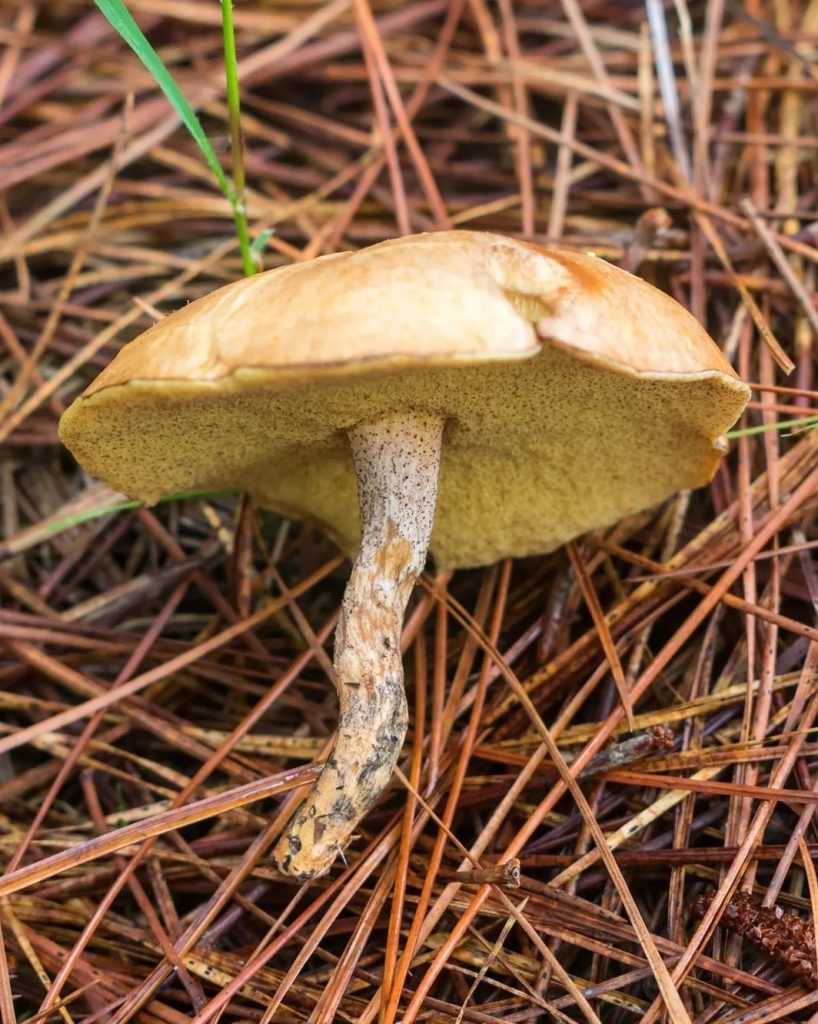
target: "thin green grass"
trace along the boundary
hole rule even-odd
[[[254,252],[250,241],[245,208],[245,179],[240,111],[240,101],[234,28],[232,10],[232,0],[221,0],[225,71],[233,176],[233,189],[235,200],[233,208],[237,236],[239,241],[244,273],[248,276],[253,275],[258,268],[258,254]]]
[[[731,440],[749,436],[753,436],[772,431],[785,431],[791,428],[793,433],[801,433],[818,427],[818,417],[812,416],[803,418],[779,421],[774,423],[745,428],[728,432],[726,436]]]
[[[198,146],[206,162],[232,209],[244,272],[248,277],[258,269],[259,255],[253,251],[250,240],[244,201],[244,169],[241,134],[237,65],[231,0],[221,0],[224,45],[226,83],[233,168],[233,183],[228,179],[196,114],[172,75],[133,18],[122,0],[95,0],[96,4],[114,30],[120,35],[143,64],[164,94]]]
[[[134,499],[126,499],[114,504],[92,509],[85,509],[69,515],[50,524],[43,534],[43,539],[62,532],[67,529],[110,515],[144,506],[144,502]],[[202,498],[207,499],[235,496],[241,492],[234,489],[213,490],[209,489],[193,489],[164,496],[160,498],[158,504],[162,504]]]

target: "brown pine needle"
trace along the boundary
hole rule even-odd
[[[571,542],[565,546],[569,559],[576,575],[579,586],[599,635],[600,641],[616,686],[628,726],[631,731],[635,728],[631,698],[625,676],[616,647],[596,593],[590,581],[582,559],[575,543]]]

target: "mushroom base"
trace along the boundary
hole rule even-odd
[[[336,741],[322,771],[277,844],[274,857],[281,872],[304,880],[325,872],[350,839],[354,829],[388,783],[401,750],[408,722],[400,644],[403,616],[412,589],[425,564],[435,511],[443,422],[442,416],[408,411],[357,425],[348,432],[357,479],[362,531],[361,546],[345,592],[335,640],[335,667],[340,716]]]

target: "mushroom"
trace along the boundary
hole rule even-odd
[[[304,879],[326,871],[391,777],[408,725],[399,642],[404,609],[430,548],[441,568],[480,566],[504,557],[548,552],[571,538],[710,480],[723,449],[722,435],[743,410],[749,391],[696,320],[670,297],[594,256],[548,249],[487,233],[453,231],[407,237],[270,271],[223,287],[168,316],[128,345],[68,409],[60,421],[61,438],[83,466],[121,491],[149,502],[192,487],[243,488],[265,507],[320,523],[354,559],[337,629],[334,660],[340,712],[336,741],[326,764],[281,837],[274,855],[282,872]]]

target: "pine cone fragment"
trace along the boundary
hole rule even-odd
[[[720,925],[746,938],[810,988],[818,988],[818,972],[816,968],[816,955],[815,936],[812,923],[778,906],[763,907],[761,897],[745,892],[736,892],[731,898],[719,921]],[[715,892],[711,891],[698,896],[692,907],[695,916],[703,917],[713,900]]]

